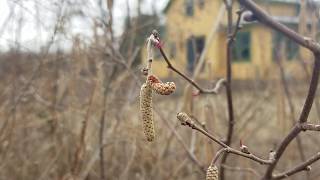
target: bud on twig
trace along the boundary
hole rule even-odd
[[[270,150],[269,155],[269,160],[274,161],[275,159],[276,152],[272,150]]]
[[[241,152],[248,154],[250,154],[249,149],[247,146],[242,143],[242,140],[240,140],[240,148]]]

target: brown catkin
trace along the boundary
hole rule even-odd
[[[175,91],[176,87],[175,83],[173,82],[169,82],[163,83],[159,78],[154,75],[149,75],[147,79],[148,85],[149,83],[152,88],[152,90],[158,94],[163,95],[169,95],[173,93]]]
[[[155,133],[153,119],[152,99],[152,89],[150,85],[146,83],[144,83],[141,88],[140,95],[140,110],[143,123],[143,127],[144,133],[148,141],[152,142],[155,138]]]
[[[218,180],[218,168],[215,166],[209,166],[207,170],[206,176],[206,180]]]

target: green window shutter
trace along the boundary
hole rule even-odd
[[[251,60],[251,48],[250,50],[251,44],[251,34],[248,30],[248,32],[238,32],[232,53],[233,55],[233,61],[236,62],[250,62]]]

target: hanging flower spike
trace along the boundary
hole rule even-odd
[[[152,90],[150,86],[146,83],[144,83],[141,88],[140,93],[140,111],[143,123],[143,130],[146,137],[147,141],[152,142],[155,138],[155,132],[153,118],[152,99]]]
[[[164,95],[169,95],[173,93],[175,91],[176,87],[175,83],[173,82],[168,82],[164,83],[158,78],[154,75],[149,75],[147,79],[148,84],[151,86],[152,90],[156,92],[157,94]]]
[[[217,167],[213,165],[214,166],[209,166],[207,170],[206,176],[206,180],[218,180],[218,169]]]

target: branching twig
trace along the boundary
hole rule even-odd
[[[273,162],[270,160],[265,160],[254,155],[255,154],[249,153],[251,154],[244,153],[238,150],[234,149],[227,145],[223,142],[206,131],[204,130],[199,126],[195,124],[189,116],[184,113],[178,113],[178,115],[177,116],[182,125],[191,127],[191,128],[196,130],[203,134],[224,148],[219,154],[223,153],[224,152],[238,155],[252,160],[257,162],[261,164],[270,164]]]
[[[153,45],[157,46],[162,56],[167,64],[167,68],[171,69],[173,71],[179,75],[187,81],[198,90],[200,94],[217,94],[222,84],[225,84],[225,80],[222,79],[218,81],[220,83],[217,83],[215,88],[211,89],[205,89],[201,87],[200,86],[200,85],[183,73],[172,65],[172,64],[168,58],[166,54],[161,46],[160,41],[158,43]],[[156,34],[156,38],[159,40],[160,40],[158,34]]]
[[[272,179],[277,179],[277,180],[286,178],[302,171],[310,171],[311,169],[310,165],[314,163],[315,162],[320,159],[320,153],[317,153],[317,154],[311,157],[311,158],[304,162],[289,170],[283,173],[278,174],[273,176]]]
[[[225,5],[228,13],[228,34],[229,38],[228,38],[226,55],[227,57],[226,61],[227,71],[227,77],[226,90],[227,102],[229,121],[228,129],[227,133],[226,144],[229,145],[231,144],[233,135],[234,127],[234,111],[233,107],[232,88],[232,50],[234,41],[237,34],[240,29],[240,24],[241,18],[243,11],[243,9],[241,9],[237,12],[238,16],[236,23],[236,26],[234,32],[232,32],[232,6],[233,2],[227,3],[227,1],[225,1]],[[228,154],[224,153],[221,162],[221,164],[225,164],[227,160]],[[220,169],[220,174],[221,180],[224,180],[224,169],[222,166]]]
[[[286,149],[292,140],[296,138],[301,131],[302,131],[301,124],[306,122],[310,113],[312,105],[314,101],[315,95],[317,89],[320,71],[320,45],[314,41],[308,38],[302,36],[292,30],[284,25],[276,21],[259,7],[251,0],[239,0],[239,2],[252,12],[257,20],[273,29],[278,31],[282,33],[289,38],[300,45],[308,49],[313,52],[315,59],[315,63],[313,69],[313,73],[312,75],[308,93],[301,113],[298,122],[286,137],[282,141],[277,148],[275,152],[275,160],[269,165],[265,174],[262,179],[265,180],[272,178],[272,174],[279,160]]]

